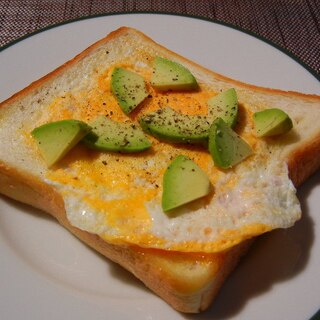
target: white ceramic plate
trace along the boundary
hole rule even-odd
[[[193,316],[177,313],[125,271],[101,257],[78,241],[54,221],[38,211],[0,196],[0,319],[47,319],[105,319],[247,319],[293,319],[309,319],[320,307],[320,217],[319,212],[320,200],[319,173],[300,189],[299,194],[304,212],[303,219],[289,230],[272,232],[260,239],[227,282],[210,310],[200,315]],[[292,58],[270,45],[245,33],[226,26],[194,18],[179,16],[151,14],[127,14],[97,17],[65,24],[34,35],[10,46],[0,53],[0,101],[56,67],[111,31],[123,25],[138,28],[163,45],[211,69],[237,79],[259,85],[319,94],[320,84],[314,77]]]

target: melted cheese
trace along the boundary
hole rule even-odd
[[[293,186],[288,177],[286,165],[275,159],[271,162],[265,159],[265,142],[255,138],[252,128],[252,115],[245,106],[240,104],[238,132],[254,149],[255,154],[233,169],[221,170],[215,167],[209,152],[203,148],[163,143],[151,137],[153,144],[150,150],[135,154],[105,153],[89,150],[79,144],[60,162],[58,167],[47,174],[47,181],[55,186],[63,196],[68,218],[73,225],[79,228],[99,235],[107,241],[114,243],[136,244],[142,247],[193,252],[218,252],[230,247],[246,239],[279,227],[290,227],[300,216],[300,209]],[[102,113],[117,121],[124,121],[129,118],[121,111],[116,100],[110,91],[111,68],[100,72],[96,80],[96,86],[88,91],[71,92],[55,99],[49,106],[49,111],[42,120],[51,121],[71,118],[89,121]],[[162,182],[163,173],[173,158],[179,154],[184,154],[190,157],[208,174],[214,189],[209,196],[177,209],[174,215],[165,214],[161,208]],[[207,113],[207,100],[217,93],[201,86],[200,91],[187,93],[158,93],[148,86],[150,95],[130,116],[131,121],[136,122],[140,116],[160,108],[169,106],[180,112],[191,115]],[[142,74],[146,80],[150,78],[151,68],[143,64],[136,66],[128,62],[120,66],[131,68]]]

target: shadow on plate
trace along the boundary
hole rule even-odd
[[[48,221],[56,222],[56,219],[54,218],[49,214],[39,209],[33,207],[29,205],[19,202],[1,194],[0,195],[0,199],[9,205],[16,210],[25,212],[30,215],[34,217],[40,219],[38,218],[44,219]],[[1,214],[0,216],[0,222],[1,220]]]
[[[195,315],[184,315],[184,318],[192,320],[208,320],[214,319],[218,320],[227,319],[240,313],[245,307],[247,302],[254,297],[265,294],[272,289],[275,284],[287,281],[302,273],[308,262],[310,253],[314,239],[314,225],[309,213],[308,200],[309,194],[316,185],[319,179],[319,174],[313,177],[303,186],[299,190],[298,197],[299,195],[303,213],[302,219],[292,228],[284,230],[276,230],[258,238],[247,255],[242,260],[238,267],[228,279],[211,307],[205,312]],[[139,288],[139,289],[149,291],[144,285],[131,274],[116,264],[106,259],[94,250],[89,248],[98,256],[108,263],[108,271],[112,277],[116,278],[120,281]],[[21,210],[33,216],[57,223],[55,219],[41,211],[2,196],[1,199],[8,203],[16,209]]]
[[[303,212],[302,219],[296,223],[294,227],[287,229],[282,229],[276,230],[259,237],[255,242],[249,252],[242,260],[237,268],[226,282],[212,305],[207,311],[200,314],[187,316],[187,319],[194,320],[220,320],[235,317],[245,308],[247,302],[251,299],[258,296],[266,294],[272,290],[273,286],[279,283],[289,281],[299,274],[303,272],[308,263],[312,246],[314,241],[314,224],[309,211],[308,202],[308,198],[311,192],[319,182],[319,174],[317,174],[300,188],[298,194]]]
[[[127,285],[131,285],[136,287],[144,291],[151,291],[145,287],[143,283],[139,280],[131,273],[124,269],[114,262],[108,259],[90,247],[86,243],[80,242],[85,246],[98,258],[101,263],[106,263],[106,275],[109,273],[111,277],[113,277],[119,281],[124,283]],[[0,199],[10,205],[14,209],[29,215],[37,219],[43,219],[47,222],[55,224],[59,224],[57,220],[49,214],[39,209],[33,207],[29,205],[21,203],[5,196],[0,195]],[[34,265],[28,261],[29,259],[22,254],[20,255],[30,266]],[[5,221],[2,221],[0,213],[0,225],[4,225]],[[54,276],[49,274],[50,278],[55,278]],[[36,268],[37,272],[40,269]],[[70,233],[72,237],[73,235]]]

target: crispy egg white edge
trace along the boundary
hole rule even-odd
[[[239,177],[232,187],[221,190],[220,186],[222,186],[232,178],[233,173],[227,173],[224,177],[215,187],[215,193],[210,202],[196,207],[188,205],[182,206],[178,214],[171,216],[163,212],[158,198],[144,204],[150,215],[152,223],[150,228],[142,228],[139,235],[136,230],[130,234],[129,228],[116,228],[108,224],[103,214],[82,200],[86,192],[72,187],[51,181],[46,181],[54,185],[64,197],[66,213],[69,220],[72,225],[83,230],[99,235],[111,242],[118,242],[119,238],[124,239],[129,244],[135,244],[145,246],[144,237],[148,238],[148,247],[154,247],[163,249],[178,248],[182,251],[197,251],[200,245],[208,246],[216,251],[220,248],[214,244],[222,240],[224,232],[233,231],[245,232],[235,237],[248,237],[257,235],[244,230],[249,225],[265,225],[268,229],[285,228],[292,226],[301,216],[301,209],[296,194],[296,190],[288,176],[287,164],[278,160],[272,160],[249,170],[245,166],[240,168],[237,173]],[[122,195],[109,193],[106,197],[111,200]],[[184,248],[185,242],[192,243]],[[128,221],[130,221],[130,215],[128,211]],[[154,244],[150,239],[155,239]],[[210,228],[211,232],[205,232]]]

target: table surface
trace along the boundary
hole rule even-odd
[[[226,0],[222,1],[214,0],[187,0],[173,1],[159,0],[130,1],[70,0],[0,0],[0,46],[4,48],[18,39],[43,28],[67,21],[85,17],[104,14],[130,12],[156,12],[188,15],[226,23],[261,37],[283,49],[295,57],[311,72],[320,80],[320,0],[314,0]]]

